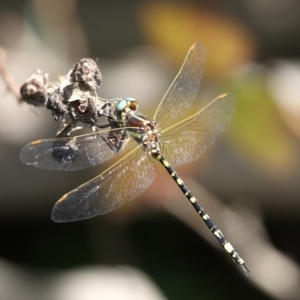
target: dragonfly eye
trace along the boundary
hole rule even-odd
[[[123,111],[127,104],[127,101],[123,99],[124,100],[120,100],[117,105],[116,107],[116,111],[117,113],[121,113]]]

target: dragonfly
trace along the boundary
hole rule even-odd
[[[55,139],[42,140],[34,141],[23,148],[20,155],[21,161],[38,168],[71,171],[93,166],[108,160],[126,149],[128,153],[105,171],[93,179],[83,184],[61,197],[52,209],[51,219],[56,222],[67,222],[85,219],[110,212],[135,199],[150,186],[156,175],[156,167],[153,161],[159,161],[175,182],[220,244],[238,266],[243,270],[246,275],[250,275],[250,272],[244,261],[228,241],[177,174],[174,168],[198,159],[220,134],[234,113],[236,106],[236,100],[232,94],[223,94],[193,115],[181,121],[178,121],[187,111],[191,106],[198,92],[203,72],[206,53],[203,43],[197,42],[191,47],[179,72],[158,106],[153,119],[148,118],[138,113],[120,113],[118,106],[116,109],[124,123],[123,127],[113,128],[95,133],[60,139],[65,146],[57,146],[62,153],[69,152],[71,158],[69,162],[63,163],[53,158],[53,150]]]

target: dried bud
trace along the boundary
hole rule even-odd
[[[94,98],[88,95],[81,95],[81,98],[74,96],[69,100],[69,104],[70,114],[72,118],[73,118],[75,122],[89,123],[92,124],[96,123],[99,117],[98,118],[98,113]]]
[[[42,75],[41,71],[36,69],[36,73],[26,80],[26,82],[21,86],[20,91],[21,96],[22,100],[23,100],[29,104],[36,106],[41,106],[45,105],[46,100],[47,96],[48,78],[48,74]]]
[[[62,90],[59,88],[58,88],[49,96],[46,102],[46,107],[52,111],[52,114],[54,118],[54,120],[59,121],[61,120],[65,113],[69,113],[68,112],[67,104],[63,96],[63,90]]]
[[[71,83],[77,83],[80,90],[85,91],[95,90],[96,89],[100,87],[102,79],[102,76],[100,71],[96,63],[96,62],[91,59],[87,58],[84,58],[79,61],[69,73],[69,79]]]
[[[65,101],[67,101],[72,96],[74,88],[74,84],[70,84],[63,86],[62,84],[60,87],[61,94]]]
[[[52,114],[54,118],[54,120],[60,121],[64,115],[64,114],[69,112],[68,101],[71,97],[73,93],[74,88],[74,84],[70,84],[68,80],[64,80],[60,85],[48,98],[46,102],[46,107],[52,111]]]

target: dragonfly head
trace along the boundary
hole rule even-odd
[[[127,98],[120,100],[117,104],[115,109],[117,120],[118,120],[122,122],[125,122],[128,117],[128,115],[134,115],[138,108],[138,106],[137,101],[133,98]]]

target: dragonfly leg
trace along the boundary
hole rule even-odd
[[[109,147],[111,149],[115,152],[118,153],[122,148],[124,144],[124,142],[128,135],[126,130],[124,128],[123,130],[119,130],[121,131],[121,135],[113,135],[107,138],[102,136],[101,137],[104,141]]]

